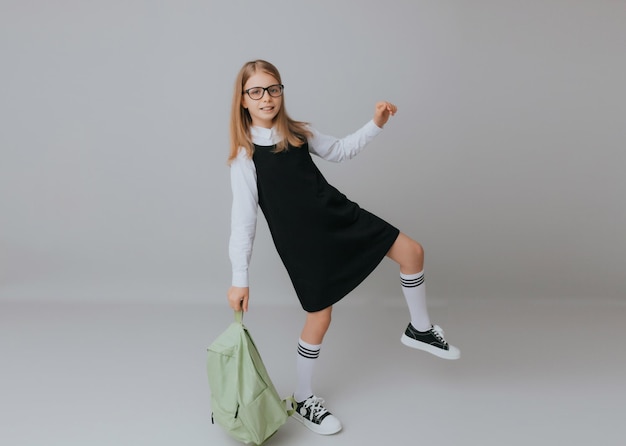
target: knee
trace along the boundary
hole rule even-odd
[[[414,241],[413,243],[414,243],[413,249],[414,255],[420,262],[422,262],[424,258],[424,250],[422,245],[418,242]]]
[[[407,252],[409,253],[404,264],[401,264],[401,269],[403,266],[405,270],[410,270],[414,273],[420,272],[424,266],[424,251],[423,246],[419,243],[415,241],[411,240],[410,246],[408,248]]]
[[[306,321],[300,338],[304,341],[314,345],[321,344],[330,325],[331,319],[331,307],[317,312],[307,313]]]
[[[330,325],[332,317],[332,307],[316,312],[310,313],[308,315],[308,319],[313,326],[318,329],[325,332]]]

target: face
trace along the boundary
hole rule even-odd
[[[276,97],[271,97],[268,91],[263,91],[263,96],[257,100],[251,99],[247,93],[244,93],[242,99],[242,106],[248,110],[252,120],[252,125],[261,127],[270,128],[272,127],[274,119],[279,112],[282,104],[282,96]],[[256,87],[266,88],[273,85],[279,84],[278,80],[271,75],[262,71],[258,71],[248,79],[243,88],[244,91]]]

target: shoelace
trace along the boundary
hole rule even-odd
[[[310,419],[318,418],[325,414],[328,410],[323,407],[324,399],[313,396],[304,402],[303,407],[310,410]]]
[[[443,329],[439,326],[434,324],[431,330],[431,331],[436,338],[445,345],[447,344],[444,337],[444,333]]]

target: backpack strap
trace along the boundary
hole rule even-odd
[[[297,403],[294,397],[292,396],[282,400],[286,406],[288,402],[291,407],[291,409],[287,409],[287,414],[289,417],[291,416],[295,413],[296,409]]]
[[[241,324],[243,319],[243,311],[241,310],[239,311],[235,311],[235,321]]]

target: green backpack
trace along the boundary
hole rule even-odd
[[[208,348],[207,368],[209,385],[211,392],[212,422],[216,422],[234,438],[246,444],[260,445],[277,431],[294,411],[286,408],[286,400],[281,400],[266,370],[259,353],[248,331],[242,323],[243,311],[235,312],[235,320]]]

